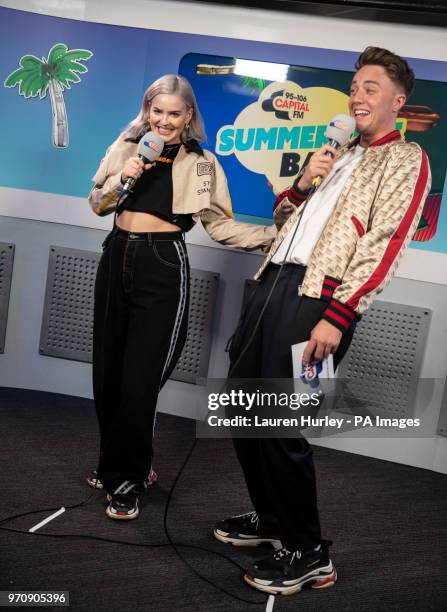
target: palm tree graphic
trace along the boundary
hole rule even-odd
[[[52,113],[52,137],[53,145],[60,148],[68,147],[68,122],[63,93],[64,89],[71,89],[70,83],[77,83],[81,81],[78,73],[83,74],[89,70],[80,62],[91,58],[94,53],[85,49],[70,49],[63,43],[58,43],[51,48],[47,57],[40,60],[35,55],[25,55],[20,60],[20,67],[9,75],[4,82],[4,87],[13,87],[19,83],[19,94],[27,98],[39,96],[42,100],[49,91]]]

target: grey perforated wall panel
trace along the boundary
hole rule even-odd
[[[6,331],[8,315],[10,292],[12,276],[15,246],[12,244],[4,243],[0,243],[0,353],[4,353]]]
[[[93,313],[94,283],[100,254],[95,252],[50,246],[50,250],[45,299],[41,332],[40,347],[40,353],[45,355],[78,361],[91,362],[93,335],[92,329]]]
[[[339,368],[338,377],[347,382],[348,392],[345,399],[340,399],[334,409],[342,411],[351,411],[354,407],[357,413],[362,406],[376,415],[393,416],[412,416],[413,408],[431,316],[431,311],[427,309],[376,300],[365,313],[359,323],[349,350]]]
[[[70,249],[52,246],[50,252],[40,345],[41,354],[55,357],[88,362],[92,361],[94,283],[100,253]],[[191,274],[191,287],[188,334],[184,349],[177,365],[170,379],[196,384],[197,380],[207,376],[211,341],[211,328],[220,274],[192,269]]]
[[[213,316],[219,281],[219,274],[200,270],[191,270],[191,283],[190,304],[188,324],[188,332],[185,346],[177,365],[170,378],[174,380],[196,384],[207,376],[210,351]]]
[[[444,389],[443,397],[441,405],[439,418],[437,430],[438,435],[445,436],[447,437],[447,379]]]

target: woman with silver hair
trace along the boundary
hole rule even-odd
[[[115,211],[115,226],[104,242],[95,285],[93,376],[94,396],[100,431],[100,452],[98,468],[86,477],[89,484],[107,490],[109,503],[106,513],[112,519],[133,519],[139,515],[139,494],[157,479],[152,467],[152,441],[158,393],[176,365],[186,339],[189,301],[189,267],[184,235],[199,218],[211,237],[225,244],[249,250],[269,247],[276,234],[276,228],[237,223],[232,218],[230,197],[224,172],[215,155],[199,146],[205,139],[204,126],[192,88],[185,78],[174,75],[164,75],[145,91],[140,112],[107,151],[93,180],[95,184],[88,198],[93,211],[101,216]],[[148,130],[164,141],[163,152],[154,164],[146,163],[137,156],[138,143]],[[129,178],[137,181],[128,195],[123,195],[123,186]]]

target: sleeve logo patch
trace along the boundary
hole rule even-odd
[[[200,176],[209,175],[213,174],[214,170],[214,166],[213,163],[209,162],[199,162],[197,165],[197,175]]]

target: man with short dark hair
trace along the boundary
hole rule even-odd
[[[424,151],[415,143],[404,142],[396,126],[396,117],[414,87],[414,74],[404,59],[384,49],[369,47],[359,56],[350,90],[349,105],[359,136],[340,151],[326,144],[315,153],[289,189],[276,200],[276,215],[292,204],[296,209],[280,230],[256,278],[261,280],[234,335],[230,352],[232,378],[292,378],[291,344],[307,341],[303,362],[318,361],[333,353],[335,368],[348,349],[357,320],[378,293],[384,289],[395,273],[400,259],[417,227],[425,199],[430,189],[430,167]],[[244,579],[252,586],[265,592],[287,594],[297,592],[308,582],[315,588],[324,588],[335,584],[337,574],[328,552],[329,542],[321,538],[312,450],[304,438],[235,439],[234,444],[247,484],[254,511],[216,523],[214,534],[217,539],[240,546],[251,546],[266,542],[278,549],[272,556],[254,563],[247,571]],[[256,325],[282,263],[281,275],[258,327]],[[305,202],[315,177],[324,178],[320,188]]]

